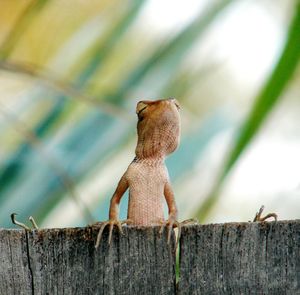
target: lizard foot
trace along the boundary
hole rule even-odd
[[[176,248],[177,248],[179,240],[180,240],[181,232],[182,225],[195,224],[199,223],[198,222],[198,220],[194,219],[188,219],[181,222],[178,221],[172,218],[170,218],[167,220],[162,222],[160,231],[160,235],[163,233],[164,229],[164,227],[168,227],[168,233],[167,244],[169,244],[170,243],[172,230],[173,228],[177,228],[178,230],[176,242]]]
[[[30,231],[28,230],[32,230],[32,229],[23,223],[22,223],[18,221],[17,221],[15,217],[16,217],[17,213],[12,213],[10,217],[11,217],[11,219],[12,223],[24,229]],[[33,217],[31,216],[28,218],[31,223],[33,227],[33,229],[38,229],[38,227]]]
[[[130,224],[131,222],[130,218],[123,221],[120,221],[116,219],[110,219],[110,220],[103,222],[97,222],[91,225],[92,226],[100,227],[99,230],[96,241],[95,248],[98,249],[102,236],[103,230],[104,232],[105,227],[109,226],[109,233],[108,244],[110,245],[112,237],[112,234],[114,226],[117,226],[119,233],[124,234],[123,232],[122,225],[125,224]]]
[[[262,205],[259,210],[256,214],[253,220],[253,222],[261,222],[266,220],[270,218],[274,218],[275,221],[277,221],[277,214],[275,213],[270,213],[263,217],[261,216],[264,209],[264,206]]]

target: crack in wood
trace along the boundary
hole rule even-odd
[[[175,254],[174,256],[175,238],[170,245],[167,245],[167,234],[159,235],[159,228],[149,228],[124,227],[125,236],[114,232],[111,246],[107,244],[108,233],[105,229],[99,248],[95,250],[94,245],[98,229],[86,228],[50,229],[27,232],[21,230],[0,230],[0,294],[32,294],[97,294],[101,295],[122,294],[171,294],[201,294],[236,295],[245,294],[300,295],[300,220],[265,223],[236,223],[183,226],[180,243],[179,278],[176,284]]]
[[[32,295],[36,294],[35,293],[34,288],[34,273],[31,266],[29,244],[29,238],[28,234],[29,234],[26,230],[25,232],[26,247],[28,266],[30,275],[31,279],[30,278],[31,283]]]

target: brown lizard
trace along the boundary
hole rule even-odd
[[[136,111],[138,118],[137,131],[138,138],[135,152],[136,156],[120,180],[110,202],[109,220],[98,224],[101,226],[97,237],[96,248],[98,247],[104,227],[109,226],[109,244],[111,241],[113,227],[117,226],[122,234],[122,224],[126,223],[139,226],[150,226],[161,225],[163,231],[163,226],[168,226],[168,242],[170,239],[172,228],[181,226],[177,220],[178,213],[166,166],[164,162],[167,155],[171,153],[177,148],[180,138],[180,124],[179,105],[176,99],[171,98],[152,101],[147,100],[138,102],[136,107]],[[127,220],[121,222],[118,218],[118,206],[123,195],[129,187],[129,198]],[[163,209],[163,196],[165,197],[169,212],[168,219],[165,221]]]
[[[139,226],[150,226],[161,225],[161,233],[165,225],[168,226],[168,243],[170,239],[173,226],[178,228],[178,240],[180,236],[180,232],[181,224],[186,224],[190,222],[195,223],[196,221],[192,219],[187,220],[180,223],[177,220],[178,213],[166,166],[164,162],[167,155],[171,153],[177,148],[180,138],[180,126],[179,103],[173,98],[151,101],[150,100],[137,102],[136,111],[138,117],[137,130],[138,138],[135,152],[136,156],[127,169],[121,178],[111,199],[109,213],[109,220],[105,222],[99,222],[95,224],[100,226],[95,247],[98,248],[104,228],[109,225],[109,235],[108,242],[110,243],[114,226],[117,226],[122,234],[122,225],[123,223]],[[129,187],[129,201],[126,221],[120,221],[118,217],[118,209],[120,201],[123,195]],[[264,221],[271,217],[277,219],[277,215],[273,213],[261,218],[263,206],[256,215],[254,221]],[[166,221],[164,217],[163,206],[163,196],[165,197],[169,211],[169,215]]]
[[[178,212],[170,182],[167,169],[164,162],[167,155],[173,152],[177,148],[180,138],[180,126],[179,103],[173,98],[151,101],[147,100],[138,102],[136,107],[136,111],[138,118],[137,129],[138,139],[135,152],[136,156],[127,169],[121,178],[111,199],[109,214],[109,220],[105,222],[98,222],[93,225],[100,226],[95,248],[98,248],[104,228],[109,225],[109,237],[108,242],[111,242],[113,227],[116,225],[122,234],[122,224],[126,223],[139,226],[150,226],[161,225],[161,232],[165,226],[168,226],[168,243],[170,240],[171,232],[173,227],[178,227],[178,240],[180,236],[180,230],[181,224],[186,224],[190,222],[195,223],[195,220],[191,219],[178,223],[177,218]],[[118,217],[118,206],[123,195],[129,187],[129,199],[127,220],[121,222]],[[272,217],[277,221],[277,214],[271,213],[262,218],[263,205],[253,220],[260,222]],[[11,218],[13,223],[27,230],[32,230],[23,223],[18,222],[15,218],[16,213],[12,213]],[[163,196],[165,197],[169,211],[169,215],[166,221],[164,217],[163,206]],[[33,225],[34,229],[39,229],[31,215],[29,219]]]

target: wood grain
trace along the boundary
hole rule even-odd
[[[295,295],[300,294],[300,220],[286,221],[262,223],[240,223],[218,224],[195,226],[185,226],[182,233],[180,252],[180,271],[179,294],[214,294],[218,295],[265,294],[281,295],[286,294]]]
[[[177,291],[175,285],[175,272],[174,235],[171,246],[166,243],[166,232],[160,238],[157,227],[125,227],[123,236],[114,231],[112,244],[108,246],[106,229],[99,248],[94,247],[98,230],[90,227],[84,228],[50,229],[29,231],[0,229],[0,295],[19,294],[123,294],[178,294],[243,295],[247,294],[300,295],[300,220],[263,223],[238,223],[184,226],[182,234],[180,248],[180,277]]]
[[[8,230],[0,229],[0,295],[13,294],[32,294],[32,279],[29,267],[28,252],[27,243],[27,239],[25,231],[15,230]]]
[[[0,274],[0,294],[108,294],[175,294],[175,267],[174,238],[172,244],[168,246],[165,233],[161,238],[158,233],[158,228],[148,227],[150,228],[124,228],[124,235],[114,234],[111,246],[107,242],[107,232],[105,232],[99,248],[94,247],[98,230],[90,228],[53,229],[25,232],[21,230],[0,230],[1,267]]]

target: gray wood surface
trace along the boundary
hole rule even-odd
[[[235,295],[249,294],[296,295],[300,294],[300,220],[263,223],[238,223],[192,226],[187,226],[183,228],[180,251],[180,272],[179,291],[180,295],[188,294]]]
[[[32,294],[32,286],[31,275],[29,267],[28,253],[27,242],[27,238],[24,231],[16,230],[6,230],[0,229],[0,295],[13,294]]]
[[[108,247],[107,238],[107,232],[105,231],[100,247],[96,250],[94,246],[98,230],[89,228],[71,228],[67,229],[54,229],[31,231],[26,234],[24,230],[0,230],[0,294],[52,294],[141,294],[175,294],[175,267],[174,238],[171,245],[167,245],[165,233],[161,238],[158,234],[158,228],[146,228],[142,229],[130,228],[124,228],[125,235],[114,234],[112,244]]]
[[[175,269],[174,238],[171,245],[167,245],[165,232],[161,239],[158,233],[159,228],[124,228],[125,235],[121,236],[115,231],[111,246],[107,245],[107,230],[98,250],[94,248],[98,229],[88,227],[84,228],[52,229],[25,232],[24,230],[0,230],[0,295],[19,294],[159,294],[176,294],[175,281]],[[180,246],[180,276],[177,294],[243,295],[248,294],[300,295],[300,220],[265,223],[238,223],[207,225],[184,226]]]

